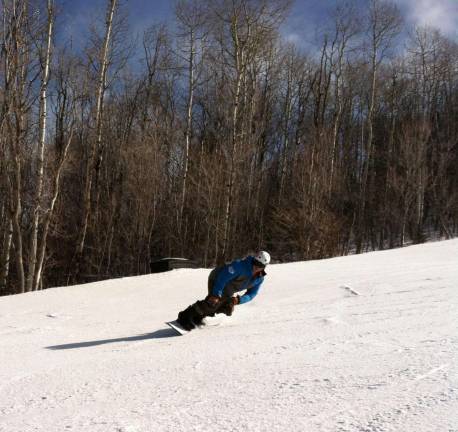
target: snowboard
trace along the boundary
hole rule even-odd
[[[175,321],[166,322],[167,325],[174,330],[177,334],[182,336],[187,334],[189,331],[183,328],[178,322],[179,321],[173,320]]]
[[[224,321],[224,318],[220,315],[221,316],[211,317],[206,317],[203,319],[202,324],[195,327],[195,329],[202,329],[209,326],[217,326],[221,325]],[[168,326],[174,330],[178,334],[183,336],[184,335],[189,334],[187,333],[191,332],[185,329],[179,324],[177,320],[166,322],[165,322]]]

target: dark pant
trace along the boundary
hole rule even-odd
[[[219,313],[223,313],[227,315],[231,315],[233,309],[231,297],[224,292],[221,301],[215,306],[208,301],[207,302],[208,296],[204,300],[200,300],[189,306],[178,314],[178,321],[185,329],[190,330],[194,329],[196,325],[200,325],[205,317],[214,315]],[[219,268],[215,268],[210,274],[208,280],[208,294],[211,295],[213,287]]]
[[[197,302],[189,306],[178,314],[178,321],[185,329],[190,330],[194,329],[196,325],[200,325],[205,317],[214,315],[220,313],[224,313],[231,316],[233,307],[231,297],[223,297],[221,301],[214,307],[207,299],[197,301]]]

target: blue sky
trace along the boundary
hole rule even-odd
[[[440,28],[445,34],[458,40],[458,0],[394,0],[402,12],[408,24],[429,24]],[[337,0],[323,0],[319,1],[305,0],[295,0],[291,13],[282,29],[282,33],[289,39],[304,45],[312,43],[316,30],[325,22],[326,12],[334,6]],[[103,19],[107,0],[55,0],[61,9],[60,24],[62,33],[69,38],[70,34],[76,42],[86,39],[85,35],[92,19]],[[160,21],[172,21],[174,0],[121,0],[128,11],[132,34],[142,33],[145,28]],[[359,7],[365,9],[368,4],[368,0],[356,0]]]

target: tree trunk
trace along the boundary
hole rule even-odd
[[[232,28],[232,36],[234,45],[235,63],[236,71],[235,92],[232,112],[231,139],[231,144],[230,161],[228,182],[226,188],[226,199],[224,216],[223,235],[223,244],[221,250],[221,258],[225,259],[229,243],[230,223],[234,191],[234,186],[236,173],[238,152],[238,122],[240,98],[243,79],[243,71],[244,67],[243,50],[241,51],[238,35],[237,21],[235,18]]]
[[[5,231],[3,240],[2,245],[2,249],[0,265],[0,295],[6,291],[7,284],[8,280],[10,261],[11,245],[12,244],[13,228],[11,219],[8,218],[7,227]]]
[[[287,166],[289,147],[289,132],[291,113],[292,108],[291,93],[291,83],[292,79],[291,75],[292,61],[290,66],[288,66],[287,76],[287,89],[285,99],[284,109],[284,113],[285,119],[284,118],[283,145],[283,149],[281,157],[280,178],[279,194],[278,203],[280,205],[282,198],[284,187],[285,180],[287,172]]]
[[[183,160],[183,166],[182,189],[179,219],[179,230],[181,234],[183,219],[183,215],[186,197],[186,191],[188,171],[189,154],[190,142],[192,130],[192,116],[193,108],[194,84],[194,69],[195,47],[194,34],[191,29],[190,38],[190,51],[188,71],[189,75],[188,88],[187,111],[187,116],[185,138],[185,146]]]
[[[106,29],[103,46],[100,59],[100,71],[98,81],[97,96],[95,118],[96,139],[93,142],[89,152],[89,158],[86,167],[85,183],[83,199],[83,218],[76,249],[76,267],[73,276],[75,282],[80,272],[81,264],[89,222],[92,210],[92,187],[94,176],[100,167],[101,159],[97,160],[97,152],[100,150],[102,138],[102,119],[104,104],[104,99],[108,66],[108,62],[109,46],[111,39],[114,15],[117,4],[117,0],[108,0],[106,23]]]
[[[38,251],[39,249],[37,264],[33,282],[34,290],[37,290],[40,285],[41,287],[44,260],[46,249],[50,223],[52,219],[56,202],[60,192],[60,180],[63,168],[73,136],[73,128],[72,126],[68,138],[59,162],[54,180],[53,195],[51,199],[50,205],[46,212],[43,227],[43,231],[40,245]]]
[[[51,56],[51,45],[54,19],[53,4],[53,0],[48,0],[47,5],[48,16],[47,35],[47,43],[43,71],[40,93],[39,122],[39,133],[38,152],[37,171],[35,197],[35,205],[32,226],[32,231],[30,239],[28,263],[28,270],[26,284],[26,291],[36,290],[36,285],[34,284],[35,276],[35,272],[37,261],[37,241],[41,208],[42,195],[44,179],[44,153],[46,136],[47,116],[47,90],[49,79],[49,75]]]

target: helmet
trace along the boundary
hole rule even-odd
[[[261,267],[264,267],[270,263],[270,255],[268,252],[264,251],[259,251],[254,257],[254,265]]]

